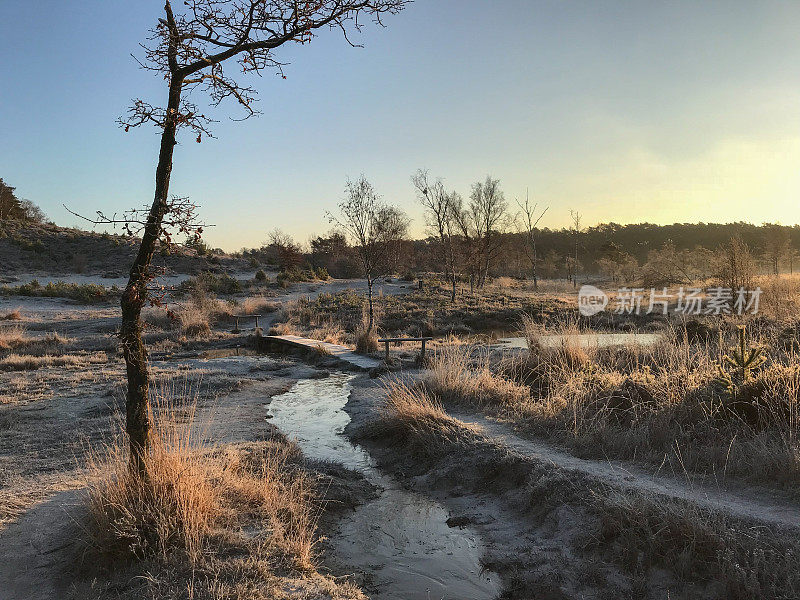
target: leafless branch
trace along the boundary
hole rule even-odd
[[[227,98],[232,98],[245,112],[244,120],[259,113],[252,104],[256,101],[256,91],[223,72],[222,64],[230,59],[237,64],[242,74],[270,70],[284,78],[284,63],[273,54],[275,49],[287,43],[308,44],[321,28],[339,29],[348,45],[359,47],[350,37],[352,31],[360,31],[362,27],[361,17],[371,18],[376,24],[383,26],[382,15],[400,12],[410,0],[184,0],[182,12],[174,13],[168,1],[165,7],[165,18],[160,18],[142,48],[144,57],[135,59],[142,68],[161,73],[168,82],[179,81],[186,94],[199,87],[208,94],[212,106],[217,106]],[[149,123],[162,127],[168,116],[164,110],[137,99],[124,117],[119,120],[120,125],[127,129]],[[188,127],[201,134],[211,137],[208,127],[212,120],[200,113],[193,104],[186,103],[176,115],[177,127]]]

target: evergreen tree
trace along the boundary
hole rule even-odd
[[[25,212],[20,201],[15,194],[15,188],[8,185],[0,177],[0,220],[17,219],[25,218]]]

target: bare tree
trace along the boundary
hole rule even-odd
[[[582,230],[581,227],[581,216],[579,212],[570,210],[570,215],[572,223],[572,231],[574,238],[574,256],[572,261],[568,261],[573,265],[571,269],[573,282],[573,288],[577,287],[577,275],[581,263],[579,262],[578,255],[579,237]]]
[[[402,211],[394,207],[383,204],[369,181],[362,175],[355,181],[348,180],[346,184],[346,197],[339,205],[340,217],[328,214],[329,221],[341,227],[352,239],[368,288],[368,319],[367,334],[373,330],[374,322],[373,289],[375,280],[386,274],[392,262],[393,255],[396,254],[398,242],[405,236],[409,221]]]
[[[360,30],[364,16],[380,23],[383,15],[400,11],[408,0],[318,0],[314,2],[298,2],[294,0],[185,0],[181,13],[175,13],[167,0],[164,7],[165,13],[151,33],[141,66],[162,76],[168,87],[166,107],[157,107],[141,99],[135,100],[127,115],[118,122],[126,129],[149,123],[161,130],[160,150],[156,169],[154,198],[144,225],[141,244],[131,269],[128,283],[122,297],[122,322],[120,334],[127,368],[126,428],[130,441],[131,465],[141,473],[145,470],[144,455],[149,441],[149,377],[146,351],[142,338],[141,311],[146,301],[148,282],[152,276],[150,265],[159,238],[163,232],[162,223],[169,210],[169,187],[178,130],[188,129],[197,134],[196,141],[201,142],[211,120],[187,97],[194,91],[206,92],[213,107],[231,98],[240,105],[246,118],[255,115],[255,90],[236,81],[228,71],[259,74],[265,70],[272,70],[282,75],[284,65],[275,54],[276,48],[291,43],[304,44],[310,42],[321,28],[339,29],[347,39],[348,31]],[[225,63],[236,63],[237,69],[223,69]]]
[[[427,223],[429,227],[437,237],[441,252],[442,263],[446,270],[444,274],[446,279],[450,279],[451,287],[451,302],[455,302],[456,296],[456,276],[454,234],[457,221],[456,208],[457,194],[447,192],[441,180],[430,182],[427,170],[420,169],[412,177],[412,182],[417,190],[418,199],[426,210]]]
[[[454,236],[454,252],[457,248],[458,259],[469,277],[471,293],[474,293],[477,278],[481,268],[480,239],[474,225],[473,215],[471,211],[464,207],[463,197],[456,192],[451,192],[450,197],[451,218],[458,236]]]
[[[536,237],[537,227],[549,207],[545,207],[537,217],[538,202],[531,205],[527,190],[524,204],[517,200],[515,201],[521,210],[521,216],[523,231],[525,238],[525,252],[531,264],[534,285],[534,289],[538,289],[537,265],[538,261],[536,243]]]
[[[693,253],[688,249],[678,250],[672,240],[667,240],[658,248],[650,250],[647,255],[647,259],[642,269],[643,283],[648,287],[668,286],[678,283],[687,283],[699,277],[693,258]]]
[[[738,236],[734,236],[725,243],[720,245],[713,254],[712,261],[714,275],[720,283],[733,290],[737,290],[741,288],[749,289],[753,288],[753,279],[757,273],[756,260],[747,244]]]
[[[481,288],[485,283],[492,261],[500,247],[501,234],[506,216],[507,204],[500,188],[500,181],[487,176],[484,181],[473,184],[470,196],[469,215],[474,234],[479,244],[480,261],[480,267],[478,271],[478,284]]]
[[[20,207],[24,215],[25,220],[36,223],[44,223],[47,218],[45,214],[39,206],[27,199],[20,199]]]

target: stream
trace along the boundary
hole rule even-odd
[[[287,393],[274,396],[267,408],[275,424],[288,438],[296,441],[307,457],[337,462],[364,475],[367,480],[382,490],[377,498],[367,502],[342,519],[328,541],[339,560],[353,568],[367,573],[370,598],[384,600],[474,600],[495,598],[501,589],[497,576],[489,572],[482,572],[480,562],[484,547],[477,532],[469,528],[449,527],[445,522],[451,514],[441,504],[403,488],[395,479],[381,472],[365,449],[351,443],[342,433],[351,419],[343,409],[349,398],[353,374],[336,373],[327,378],[299,380]]]

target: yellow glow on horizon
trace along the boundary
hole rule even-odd
[[[661,224],[680,222],[778,222],[789,225],[800,223],[800,136],[786,139],[760,141],[729,139],[717,144],[707,152],[690,160],[667,160],[642,149],[614,158],[615,168],[591,171],[568,183],[560,191],[554,185],[548,194],[556,206],[576,206],[581,210],[586,225],[612,221],[620,223],[651,222]]]

